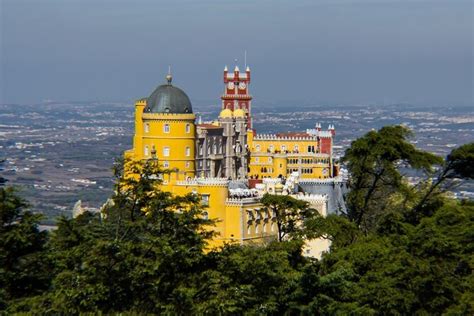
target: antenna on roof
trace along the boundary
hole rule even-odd
[[[243,68],[247,68],[247,52],[245,49],[244,54],[244,61],[245,67]]]

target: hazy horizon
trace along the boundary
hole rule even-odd
[[[229,3],[215,0],[193,1],[178,1],[46,0],[42,1],[4,0],[0,2],[1,25],[0,68],[0,103],[35,103],[45,100],[72,101],[128,101],[148,96],[156,86],[164,82],[164,75],[171,64],[175,84],[185,90],[193,102],[218,102],[222,89],[222,71],[225,64],[232,69],[236,58],[242,69],[245,49],[253,80],[250,89],[256,103],[283,102],[360,104],[369,103],[407,103],[421,105],[467,105],[473,103],[473,13],[471,1],[397,0],[252,1],[246,0]]]

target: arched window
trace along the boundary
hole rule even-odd
[[[150,147],[146,146],[144,148],[144,155],[147,156],[149,155],[149,148]]]
[[[191,155],[190,148],[191,147],[186,147],[185,152],[186,156],[189,157]]]
[[[170,131],[170,125],[168,124],[164,124],[163,131],[164,129],[164,133],[169,133]]]
[[[256,152],[259,152],[260,150],[261,149],[259,144],[258,143],[255,147]]]
[[[186,133],[190,133],[191,129],[190,124],[186,124],[186,125],[185,129]]]
[[[149,133],[149,123],[145,123],[144,128],[145,133]]]
[[[164,147],[163,150],[163,156],[168,157],[170,154],[170,148],[168,147]]]

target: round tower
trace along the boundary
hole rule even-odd
[[[135,135],[140,135],[140,139],[135,141],[134,147],[135,151],[135,157],[141,159],[158,159],[162,167],[172,171],[170,175],[165,175],[164,182],[171,182],[195,176],[195,118],[189,98],[184,91],[172,85],[172,78],[170,73],[166,77],[167,83],[157,87],[147,99],[140,118],[135,119],[142,124],[136,124],[136,128]]]

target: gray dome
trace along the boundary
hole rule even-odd
[[[147,113],[192,113],[192,107],[189,98],[184,91],[178,88],[171,85],[171,78],[168,79],[168,84],[161,85],[154,90],[147,100],[147,105],[143,112]]]

